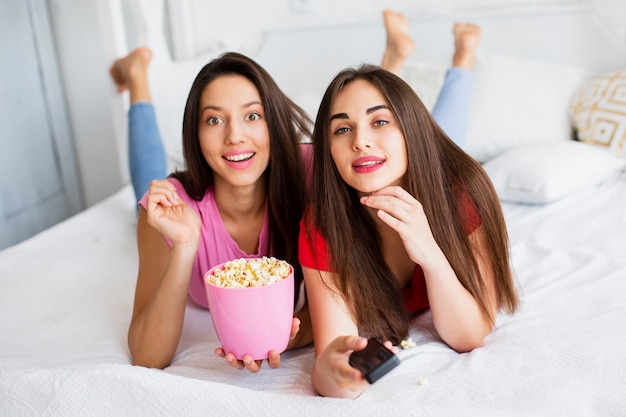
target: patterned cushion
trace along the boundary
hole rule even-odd
[[[626,157],[626,68],[598,76],[581,86],[576,93],[571,103],[570,110],[574,126],[577,130],[577,136],[580,141],[603,146],[607,148],[616,155]]]

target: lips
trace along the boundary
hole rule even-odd
[[[230,162],[242,162],[248,160],[254,156],[254,152],[246,152],[244,153],[231,153],[223,155],[223,158]]]
[[[256,153],[248,150],[244,150],[242,151],[234,151],[223,154],[222,157],[226,164],[230,167],[234,169],[240,170],[244,170],[251,166],[254,162]]]
[[[364,156],[357,159],[353,161],[352,166],[353,170],[358,173],[366,173],[370,172],[375,171],[382,167],[385,162],[384,158],[373,156]]]

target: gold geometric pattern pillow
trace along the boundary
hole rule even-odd
[[[606,147],[617,156],[626,156],[626,68],[617,71],[601,75],[586,83],[577,90],[570,106],[570,112],[572,116],[574,126],[577,131],[577,136],[580,141]]]

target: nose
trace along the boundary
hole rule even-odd
[[[236,120],[232,120],[228,122],[227,127],[225,138],[225,142],[228,144],[233,144],[240,143],[245,141],[245,133],[244,127],[242,122]]]
[[[366,134],[361,130],[357,130],[356,127],[353,131],[353,140],[352,147],[354,151],[357,151],[365,149],[371,148],[371,143],[370,139],[367,134]]]

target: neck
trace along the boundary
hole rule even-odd
[[[222,219],[238,219],[255,215],[265,211],[266,195],[265,187],[260,181],[252,185],[238,187],[216,182],[214,189],[216,203]]]

